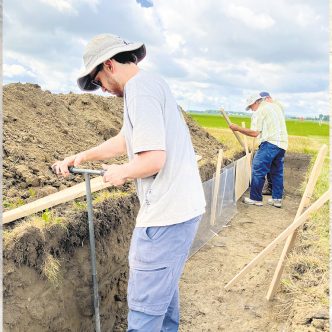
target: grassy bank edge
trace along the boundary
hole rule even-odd
[[[317,328],[324,331],[329,331],[329,316],[328,312],[329,308],[329,201],[323,207],[313,214],[299,231],[295,247],[287,259],[285,271],[281,283],[281,290],[277,297],[282,303],[279,309],[279,318],[285,321],[287,325],[287,331],[303,331],[304,329]],[[313,202],[327,190],[329,186],[329,158],[326,158],[321,174],[316,184],[312,201]],[[307,173],[307,177],[302,186],[302,193],[303,193],[314,162],[316,158],[316,154],[314,154],[311,162],[311,166]]]

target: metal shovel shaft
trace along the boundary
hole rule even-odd
[[[86,184],[86,196],[88,216],[89,231],[90,251],[91,262],[92,268],[93,288],[94,302],[95,316],[95,320],[96,332],[101,332],[100,321],[99,303],[98,286],[97,273],[96,266],[96,262],[95,239],[94,233],[93,216],[93,211],[92,200],[90,180],[90,176],[88,172],[83,172]]]

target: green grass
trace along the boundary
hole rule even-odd
[[[313,121],[302,121],[294,119],[286,119],[286,123],[287,129],[289,135],[302,136],[310,137],[311,136],[318,136],[325,137],[329,136],[329,125],[326,123],[319,124],[319,122]],[[229,128],[225,120],[221,115],[216,114],[205,114],[189,113],[192,117],[197,123],[203,127],[214,128]],[[251,127],[250,126],[250,117],[240,116],[230,116],[230,120],[235,124],[242,125],[242,122],[245,122],[247,128]]]

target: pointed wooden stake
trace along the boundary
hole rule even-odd
[[[215,224],[215,220],[217,204],[218,193],[220,184],[220,177],[221,169],[223,161],[223,151],[224,150],[220,149],[218,155],[216,170],[216,174],[214,183],[212,200],[211,205],[211,209],[210,224],[213,225]]]
[[[316,184],[318,178],[321,172],[326,154],[328,149],[327,145],[323,145],[320,149],[317,156],[315,163],[310,174],[309,179],[296,214],[295,219],[300,215],[305,207],[309,203]],[[296,229],[287,239],[281,255],[278,262],[274,275],[266,296],[266,299],[269,300],[273,297],[280,283],[281,276],[284,269],[284,265],[285,259],[289,252],[293,249],[298,231]]]
[[[302,214],[297,218],[293,222],[290,226],[289,226],[275,239],[263,250],[246,266],[230,281],[228,283],[224,288],[227,290],[237,281],[240,279],[251,270],[258,264],[261,263],[265,256],[273,250],[276,245],[285,239],[291,234],[302,224],[303,224],[310,214],[318,209],[326,202],[330,199],[331,192],[328,190]]]

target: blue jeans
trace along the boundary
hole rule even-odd
[[[283,181],[284,159],[285,151],[277,146],[268,142],[261,143],[257,152],[253,160],[252,169],[252,179],[250,191],[250,199],[257,201],[262,201],[262,191],[265,181],[265,177],[269,172],[272,184],[272,199],[281,199],[283,194]]]
[[[190,248],[196,234],[201,216],[199,216],[182,223],[167,226],[155,227],[135,227],[133,234],[129,254],[129,278],[127,296],[129,309],[128,316],[128,332],[154,332],[167,331],[174,332],[178,331],[179,321],[179,288],[178,283],[188,256]]]

